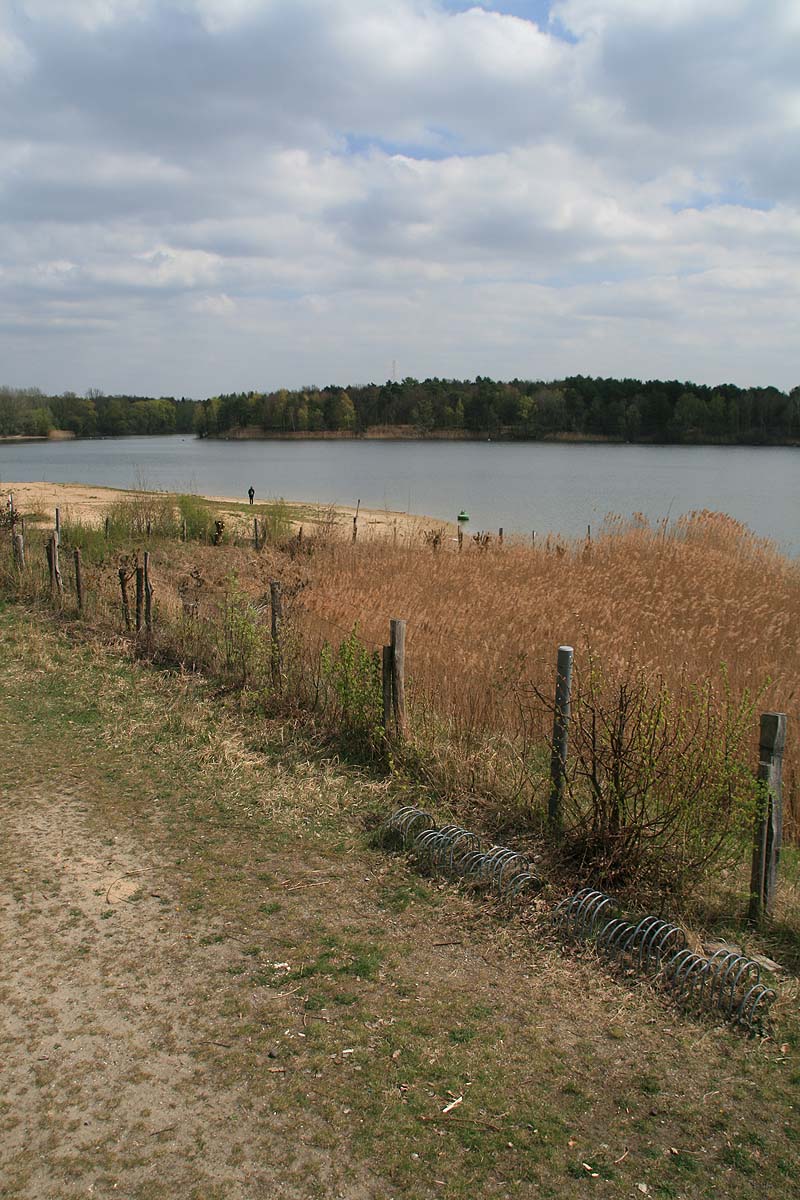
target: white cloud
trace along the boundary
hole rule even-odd
[[[800,198],[798,192],[800,24],[794,2],[725,1],[563,0],[553,10],[575,41],[556,37],[556,27],[502,14],[503,4],[453,11],[427,0],[115,0],[29,1],[0,9],[0,55],[21,65],[1,79],[0,140],[0,355],[14,382],[80,388],[88,355],[99,386],[144,389],[132,370],[147,372],[152,390],[202,393],[229,388],[385,377],[398,354],[411,374],[559,374],[570,371],[728,378],[733,364],[742,382],[797,383],[790,312],[800,298]],[[68,325],[73,339],[52,336]]]

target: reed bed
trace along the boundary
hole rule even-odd
[[[546,732],[541,709],[528,702],[533,690],[551,691],[558,644],[572,644],[578,665],[594,653],[610,677],[640,667],[677,690],[688,681],[714,680],[734,696],[756,696],[760,709],[786,711],[790,729],[784,770],[788,831],[795,837],[799,829],[800,661],[800,565],[726,515],[698,511],[669,526],[652,526],[645,520],[608,519],[596,540],[568,544],[547,542],[535,548],[520,542],[490,543],[484,550],[465,540],[463,552],[433,551],[424,543],[334,545],[316,562],[299,600],[308,625],[332,632],[355,624],[368,645],[385,643],[390,616],[408,620],[407,648],[412,687],[425,709],[462,737],[477,726],[517,739],[527,733],[538,744]],[[753,762],[757,743],[757,723],[753,731]]]

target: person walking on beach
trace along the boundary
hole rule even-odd
[[[251,485],[248,490],[249,502],[251,506],[253,505],[255,492],[254,488]]]

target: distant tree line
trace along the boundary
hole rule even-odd
[[[49,396],[34,388],[0,387],[0,436],[20,435],[29,437],[46,436],[54,429],[70,432],[79,437],[114,436],[141,434],[189,433],[193,431],[197,402],[173,397],[158,398],[123,395],[108,396],[94,389],[82,397],[70,392]]]
[[[743,388],[728,383],[712,387],[677,381],[638,381],[573,376],[554,382],[513,380],[506,383],[479,376],[473,381],[408,378],[379,385],[231,393],[200,401],[172,397],[110,396],[93,389],[81,397],[70,391],[51,397],[35,389],[0,388],[0,435],[45,436],[56,428],[83,437],[197,432],[201,436],[220,436],[245,428],[264,433],[362,433],[373,427],[406,427],[423,436],[438,430],[496,437],[535,439],[557,436],[598,437],[630,442],[733,443],[762,444],[800,440],[800,386],[787,393],[773,387]]]
[[[411,378],[379,385],[224,394],[198,403],[195,428],[201,436],[223,435],[239,428],[254,427],[266,433],[341,432],[361,433],[375,426],[411,426],[421,437],[435,430],[463,431],[497,437],[538,439],[556,435],[599,437],[629,442],[736,443],[758,444],[800,439],[800,386],[787,393],[773,387],[743,388],[728,383],[713,387],[678,381],[637,381],[574,376],[548,383],[517,380],[501,382],[479,377],[472,381]]]

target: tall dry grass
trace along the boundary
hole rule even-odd
[[[412,690],[426,714],[425,729],[435,720],[459,740],[469,769],[469,744],[483,746],[482,780],[490,787],[491,763],[486,761],[486,743],[476,731],[495,730],[498,755],[504,738],[529,737],[532,745],[546,734],[541,710],[525,702],[533,687],[551,689],[558,644],[573,644],[578,664],[593,651],[609,676],[639,665],[678,689],[684,680],[720,679],[723,663],[733,695],[758,694],[760,709],[786,711],[790,727],[785,765],[785,794],[789,828],[795,837],[800,829],[800,690],[800,564],[783,556],[775,546],[721,513],[697,512],[668,527],[609,519],[597,540],[569,545],[494,544],[483,550],[465,541],[463,553],[431,549],[420,540],[395,547],[387,543],[332,546],[315,560],[299,600],[309,629],[333,638],[356,621],[364,641],[376,647],[387,640],[390,616],[408,620],[407,651]],[[527,772],[525,756],[517,756],[521,789]],[[757,727],[753,730],[753,763],[756,759]]]

